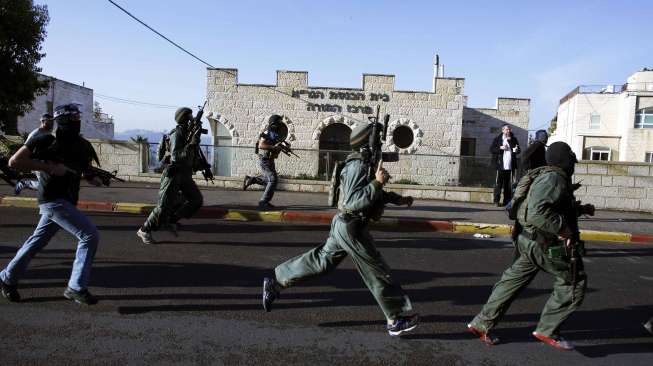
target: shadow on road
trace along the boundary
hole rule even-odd
[[[563,325],[561,333],[564,337],[576,343],[576,351],[589,358],[599,358],[622,353],[653,353],[653,337],[645,331],[641,324],[650,318],[653,313],[653,305],[618,308],[586,311],[580,310],[573,314],[567,322]],[[527,314],[508,314],[502,319],[502,323],[519,322],[531,322],[532,326],[522,327],[503,327],[499,325],[494,331],[494,335],[500,338],[502,344],[531,342],[536,341],[530,335],[535,328],[540,315],[536,312]],[[468,316],[431,315],[422,317],[422,323],[437,322],[455,322],[460,324],[461,332],[453,333],[419,334],[405,336],[406,339],[428,339],[451,340],[474,339],[473,335],[466,330],[466,324],[473,318],[472,314]],[[353,326],[368,325],[364,322],[351,322],[343,324],[334,323],[324,323],[320,326]]]

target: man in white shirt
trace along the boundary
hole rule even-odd
[[[40,126],[32,131],[28,136],[25,142],[26,143],[40,136],[45,135],[52,134],[54,122],[52,115],[46,113],[41,116],[40,122]],[[38,190],[38,176],[39,172],[33,172],[37,175],[37,179],[29,179],[25,178],[18,181],[14,187],[14,191],[15,195],[19,195],[24,188],[26,188],[34,190]]]
[[[518,141],[511,131],[510,126],[506,124],[502,126],[502,133],[495,138],[490,148],[497,171],[494,192],[494,203],[498,206],[506,205],[512,199],[512,180],[517,167],[517,159],[516,155],[520,153],[520,149]],[[503,191],[503,205],[501,202],[501,191]]]

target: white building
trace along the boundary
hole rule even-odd
[[[17,127],[20,134],[29,133],[40,125],[40,118],[42,114],[47,113],[53,114],[54,108],[60,105],[71,103],[77,103],[81,105],[82,117],[81,133],[85,138],[98,139],[113,139],[114,135],[114,126],[113,119],[103,114],[99,115],[94,114],[93,95],[92,89],[48,76],[42,74],[41,77],[49,79],[49,87],[44,94],[36,96],[32,103],[33,109],[23,116],[18,118]]]
[[[577,156],[585,160],[632,161],[633,162],[653,162],[653,69],[644,69],[631,75],[623,85],[580,85],[560,100],[557,115],[557,127],[549,142],[563,141],[569,144]]]
[[[433,88],[429,91],[408,91],[395,89],[395,75],[364,74],[359,88],[313,86],[308,83],[308,71],[278,71],[276,85],[246,84],[238,83],[238,69],[208,68],[207,73],[207,115],[220,116],[216,119],[210,119],[214,143],[225,151],[217,153],[217,175],[240,176],[255,174],[259,168],[252,149],[271,114],[283,114],[288,140],[303,159],[280,159],[277,164],[281,174],[292,176],[328,176],[334,160],[340,160],[346,155],[328,152],[349,150],[349,132],[359,123],[366,123],[379,106],[382,116],[387,113],[391,116],[385,150],[400,152],[401,161],[388,166],[396,180],[408,180],[422,184],[449,185],[474,184],[478,177],[494,171],[489,168],[489,143],[500,131],[502,124],[510,124],[521,143],[526,144],[530,100],[519,98],[498,98],[495,108],[471,108],[466,106],[463,78],[444,77],[436,72],[433,79]],[[486,162],[475,170],[468,163],[475,160]]]

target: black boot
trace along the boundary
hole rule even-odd
[[[270,312],[272,303],[279,297],[280,293],[280,287],[276,280],[272,278],[265,277],[263,284],[263,292],[262,301],[265,312]]]

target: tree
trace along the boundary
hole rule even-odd
[[[145,137],[141,135],[136,135],[135,137],[131,137],[131,140],[136,143],[139,143],[146,144],[149,142],[147,137]]]
[[[99,121],[101,117],[102,113],[102,109],[100,104],[98,101],[94,101],[93,104],[93,109],[94,119],[97,121]]]
[[[548,133],[549,135],[553,135],[557,127],[557,113],[556,116],[554,116],[550,122],[550,126],[548,129]]]
[[[34,5],[33,0],[0,0],[0,17],[2,21],[0,27],[0,130],[7,134],[13,135],[17,134],[17,118],[32,109],[31,104],[35,97],[43,93],[48,86],[48,80],[40,76],[41,69],[36,65],[46,53],[40,53],[46,34],[45,28],[49,21],[47,5]]]

